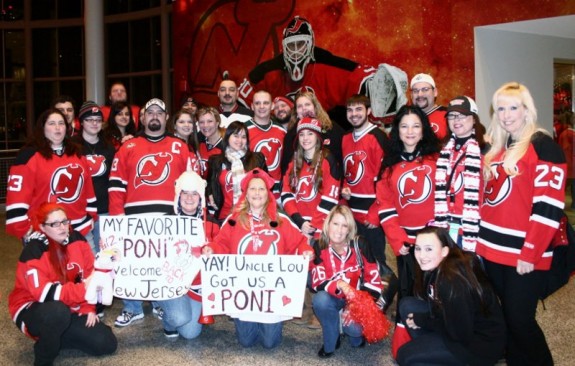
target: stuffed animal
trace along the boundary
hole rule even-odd
[[[117,248],[109,248],[102,250],[97,254],[91,279],[85,294],[85,300],[90,304],[100,303],[104,305],[111,305],[113,298],[114,267],[120,256]]]

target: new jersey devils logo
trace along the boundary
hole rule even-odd
[[[282,143],[279,139],[275,138],[268,139],[264,139],[258,142],[254,147],[254,151],[261,152],[264,156],[268,167],[268,171],[274,171],[278,168],[280,164],[282,147]]]
[[[458,172],[454,178],[454,181],[452,182],[453,190],[453,194],[456,195],[462,190],[463,186],[463,174],[460,172],[459,174]]]
[[[410,204],[418,204],[423,202],[431,195],[432,189],[432,182],[430,178],[431,172],[431,167],[424,165],[408,171],[401,175],[398,181],[398,189],[400,196],[400,203],[402,208]]]
[[[505,171],[502,163],[491,164],[491,169],[493,174],[492,178],[487,182],[485,191],[484,195],[485,199],[485,203],[493,206],[497,205],[506,199],[509,195],[512,189],[512,179]]]
[[[154,186],[162,184],[170,175],[170,167],[169,163],[173,160],[171,154],[167,153],[160,153],[144,156],[137,164],[135,181],[134,183],[136,188],[143,184],[152,185]]]
[[[233,175],[231,171],[227,171],[225,174],[224,180],[225,184],[224,186],[225,192],[232,192],[233,190]]]
[[[259,254],[278,255],[278,244],[280,237],[279,233],[276,230],[266,229],[263,230],[259,231],[258,236],[257,243],[254,244],[251,233],[246,234],[240,241],[238,245],[238,254]]]
[[[71,164],[58,168],[53,174],[51,180],[51,195],[57,198],[57,202],[71,203],[77,201],[81,194],[84,184],[84,170],[80,164]]]
[[[431,127],[431,128],[436,135],[439,131],[439,125],[437,123],[433,122],[430,123]]]
[[[83,271],[81,266],[76,262],[70,262],[66,264],[66,276],[68,280],[68,281],[72,282],[77,283],[81,282],[83,279]]]
[[[92,177],[96,177],[101,176],[105,174],[107,168],[105,160],[105,157],[101,155],[89,155],[87,156],[86,156],[91,174]]]
[[[306,202],[313,201],[317,195],[317,192],[313,184],[311,176],[303,176],[299,178],[296,189],[296,201],[302,201]]]
[[[355,185],[360,182],[365,172],[365,166],[364,162],[367,156],[367,154],[363,151],[354,151],[346,156],[344,159],[345,178],[349,185]]]

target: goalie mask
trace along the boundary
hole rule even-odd
[[[294,81],[299,81],[304,77],[305,69],[310,61],[314,61],[314,37],[312,28],[310,23],[303,18],[296,16],[287,26],[284,30],[282,43],[283,47],[283,58],[291,78]]]

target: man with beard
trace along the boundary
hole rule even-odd
[[[364,237],[369,244],[372,253],[379,265],[380,273],[386,283],[384,294],[385,310],[389,307],[395,294],[397,283],[397,279],[393,272],[386,264],[385,247],[385,238],[383,230],[379,223],[375,184],[376,183],[388,140],[384,132],[367,119],[371,112],[371,106],[370,99],[363,95],[355,94],[347,100],[346,114],[348,122],[352,125],[353,129],[344,135],[342,141],[342,149],[344,177],[341,195],[347,201],[357,225],[358,234]]]
[[[148,101],[145,106],[145,117],[142,121],[145,133],[124,143],[116,153],[110,175],[109,198],[109,215],[122,215],[151,214],[156,215],[173,214],[173,189],[176,179],[190,166],[195,166],[195,155],[189,151],[188,146],[180,139],[166,134],[166,124],[169,116],[164,102],[159,99],[155,98]],[[122,312],[115,321],[115,326],[122,327],[129,325],[134,321],[144,317],[142,301],[136,300],[124,300],[124,307]],[[161,308],[156,306],[153,311],[159,318],[162,313]]]
[[[445,117],[446,111],[446,107],[435,104],[438,93],[434,80],[429,74],[420,73],[414,76],[411,81],[410,85],[412,100],[412,104],[420,107],[427,115],[432,128],[439,140],[442,141],[447,134],[447,127]]]
[[[287,127],[291,118],[292,111],[294,104],[292,100],[286,97],[279,96],[274,99],[273,104],[273,118],[279,123],[287,130]]]
[[[274,179],[274,185],[271,190],[276,199],[279,198],[280,192],[281,170],[280,162],[283,149],[283,143],[286,131],[280,124],[273,121],[271,115],[275,105],[272,101],[271,94],[263,90],[255,93],[253,97],[252,108],[254,114],[254,118],[246,123],[248,129],[250,149],[255,152],[261,152],[265,157],[269,175]]]
[[[226,79],[221,82],[217,93],[220,103],[219,110],[221,119],[220,128],[226,128],[231,122],[238,121],[245,123],[253,117],[253,112],[250,110],[238,104],[238,89],[236,83],[232,80]]]

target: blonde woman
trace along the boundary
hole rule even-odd
[[[486,181],[483,204],[481,208],[481,223],[476,251],[484,260],[485,269],[501,301],[507,325],[507,343],[506,360],[508,365],[552,365],[553,360],[544,335],[535,318],[539,294],[551,264],[552,251],[549,245],[558,227],[564,206],[564,188],[566,176],[566,162],[561,149],[546,132],[537,125],[537,113],[532,96],[525,86],[516,82],[505,83],[496,91],[492,100],[494,114],[487,132],[492,147],[484,159],[484,177]]]

